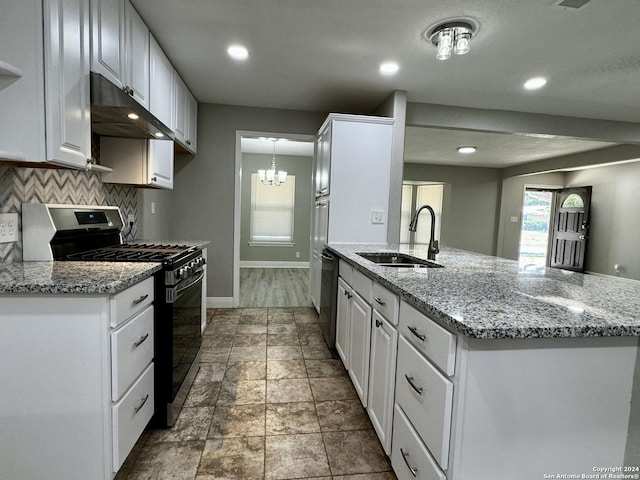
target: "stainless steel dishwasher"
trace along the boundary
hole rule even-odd
[[[336,302],[338,275],[338,257],[325,248],[322,253],[321,257],[322,261],[321,288],[320,311],[320,324],[324,338],[330,349],[335,349],[336,331]]]

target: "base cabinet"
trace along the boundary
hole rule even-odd
[[[2,387],[0,398],[0,477],[10,479],[33,479],[64,480],[75,479],[112,480],[152,416],[154,401],[153,366],[153,295],[153,279],[150,278],[114,296],[72,295],[8,295],[1,298],[0,327],[0,383]]]

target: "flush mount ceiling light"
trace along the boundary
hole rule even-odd
[[[227,52],[230,57],[235,60],[246,60],[249,55],[247,48],[241,45],[232,45],[228,47]]]
[[[471,154],[476,152],[477,150],[478,149],[474,146],[461,146],[457,148],[457,151],[461,154]]]
[[[381,64],[379,68],[379,72],[383,75],[387,75],[388,76],[396,74],[399,70],[399,66],[397,63],[393,62],[385,62]]]
[[[437,24],[426,31],[424,35],[426,39],[432,43],[437,48],[436,58],[439,60],[446,60],[450,58],[452,52],[457,55],[463,55],[469,52],[471,39],[477,32],[477,24],[470,20],[465,19],[461,20],[452,20]]]
[[[546,78],[542,77],[535,77],[528,80],[524,83],[524,88],[528,90],[536,90],[541,88],[546,85],[547,81]]]

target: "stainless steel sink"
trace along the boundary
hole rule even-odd
[[[428,260],[421,259],[405,254],[400,253],[378,252],[364,252],[356,254],[380,266],[400,268],[412,268],[416,267],[423,268],[441,268],[444,266]]]

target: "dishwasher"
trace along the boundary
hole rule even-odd
[[[321,281],[320,311],[319,313],[321,329],[325,340],[330,349],[335,349],[336,331],[336,301],[338,277],[338,257],[325,248],[321,255],[322,262]]]

